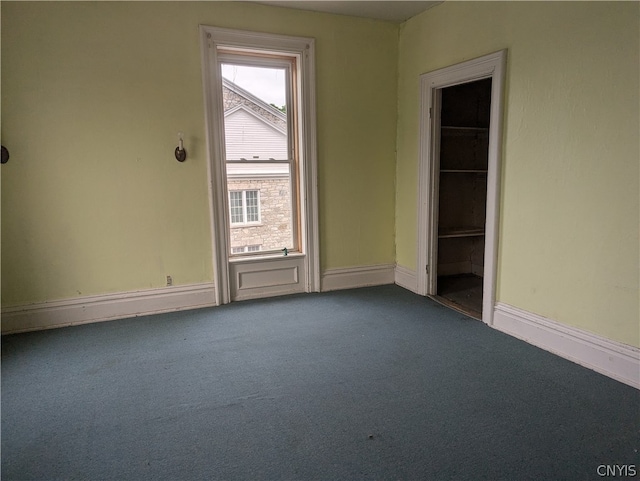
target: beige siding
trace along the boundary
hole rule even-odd
[[[250,160],[255,159],[268,159],[287,160],[287,140],[286,135],[257,117],[243,108],[241,108],[225,115],[225,138],[227,159],[233,160],[244,159]]]

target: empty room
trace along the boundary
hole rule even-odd
[[[6,480],[132,480],[571,479],[634,478],[640,474],[640,8],[638,2],[445,2],[1,1],[1,479]]]

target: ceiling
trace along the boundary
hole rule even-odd
[[[341,1],[326,0],[324,1],[296,1],[292,0],[272,1],[267,1],[253,0],[259,3],[284,7],[360,17],[382,20],[400,23],[438,4],[442,3],[442,1],[432,1],[416,0],[412,1],[394,0],[385,0],[371,1],[363,0]]]

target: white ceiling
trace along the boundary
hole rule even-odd
[[[400,23],[438,4],[442,3],[442,1],[432,1],[416,0],[412,1],[394,0],[383,0],[373,1],[363,0],[341,1],[328,0],[320,1],[298,1],[292,0],[270,1],[253,0],[259,3],[291,8],[309,10],[321,12],[354,16],[390,21]]]

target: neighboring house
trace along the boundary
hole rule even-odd
[[[239,163],[227,163],[227,172],[230,212],[231,254],[248,252],[289,249],[293,246],[292,238],[290,177],[287,164],[264,162],[270,160],[284,160],[288,159],[287,144],[286,115],[227,79],[223,79],[223,100],[224,104],[226,157],[228,161],[244,161]]]

